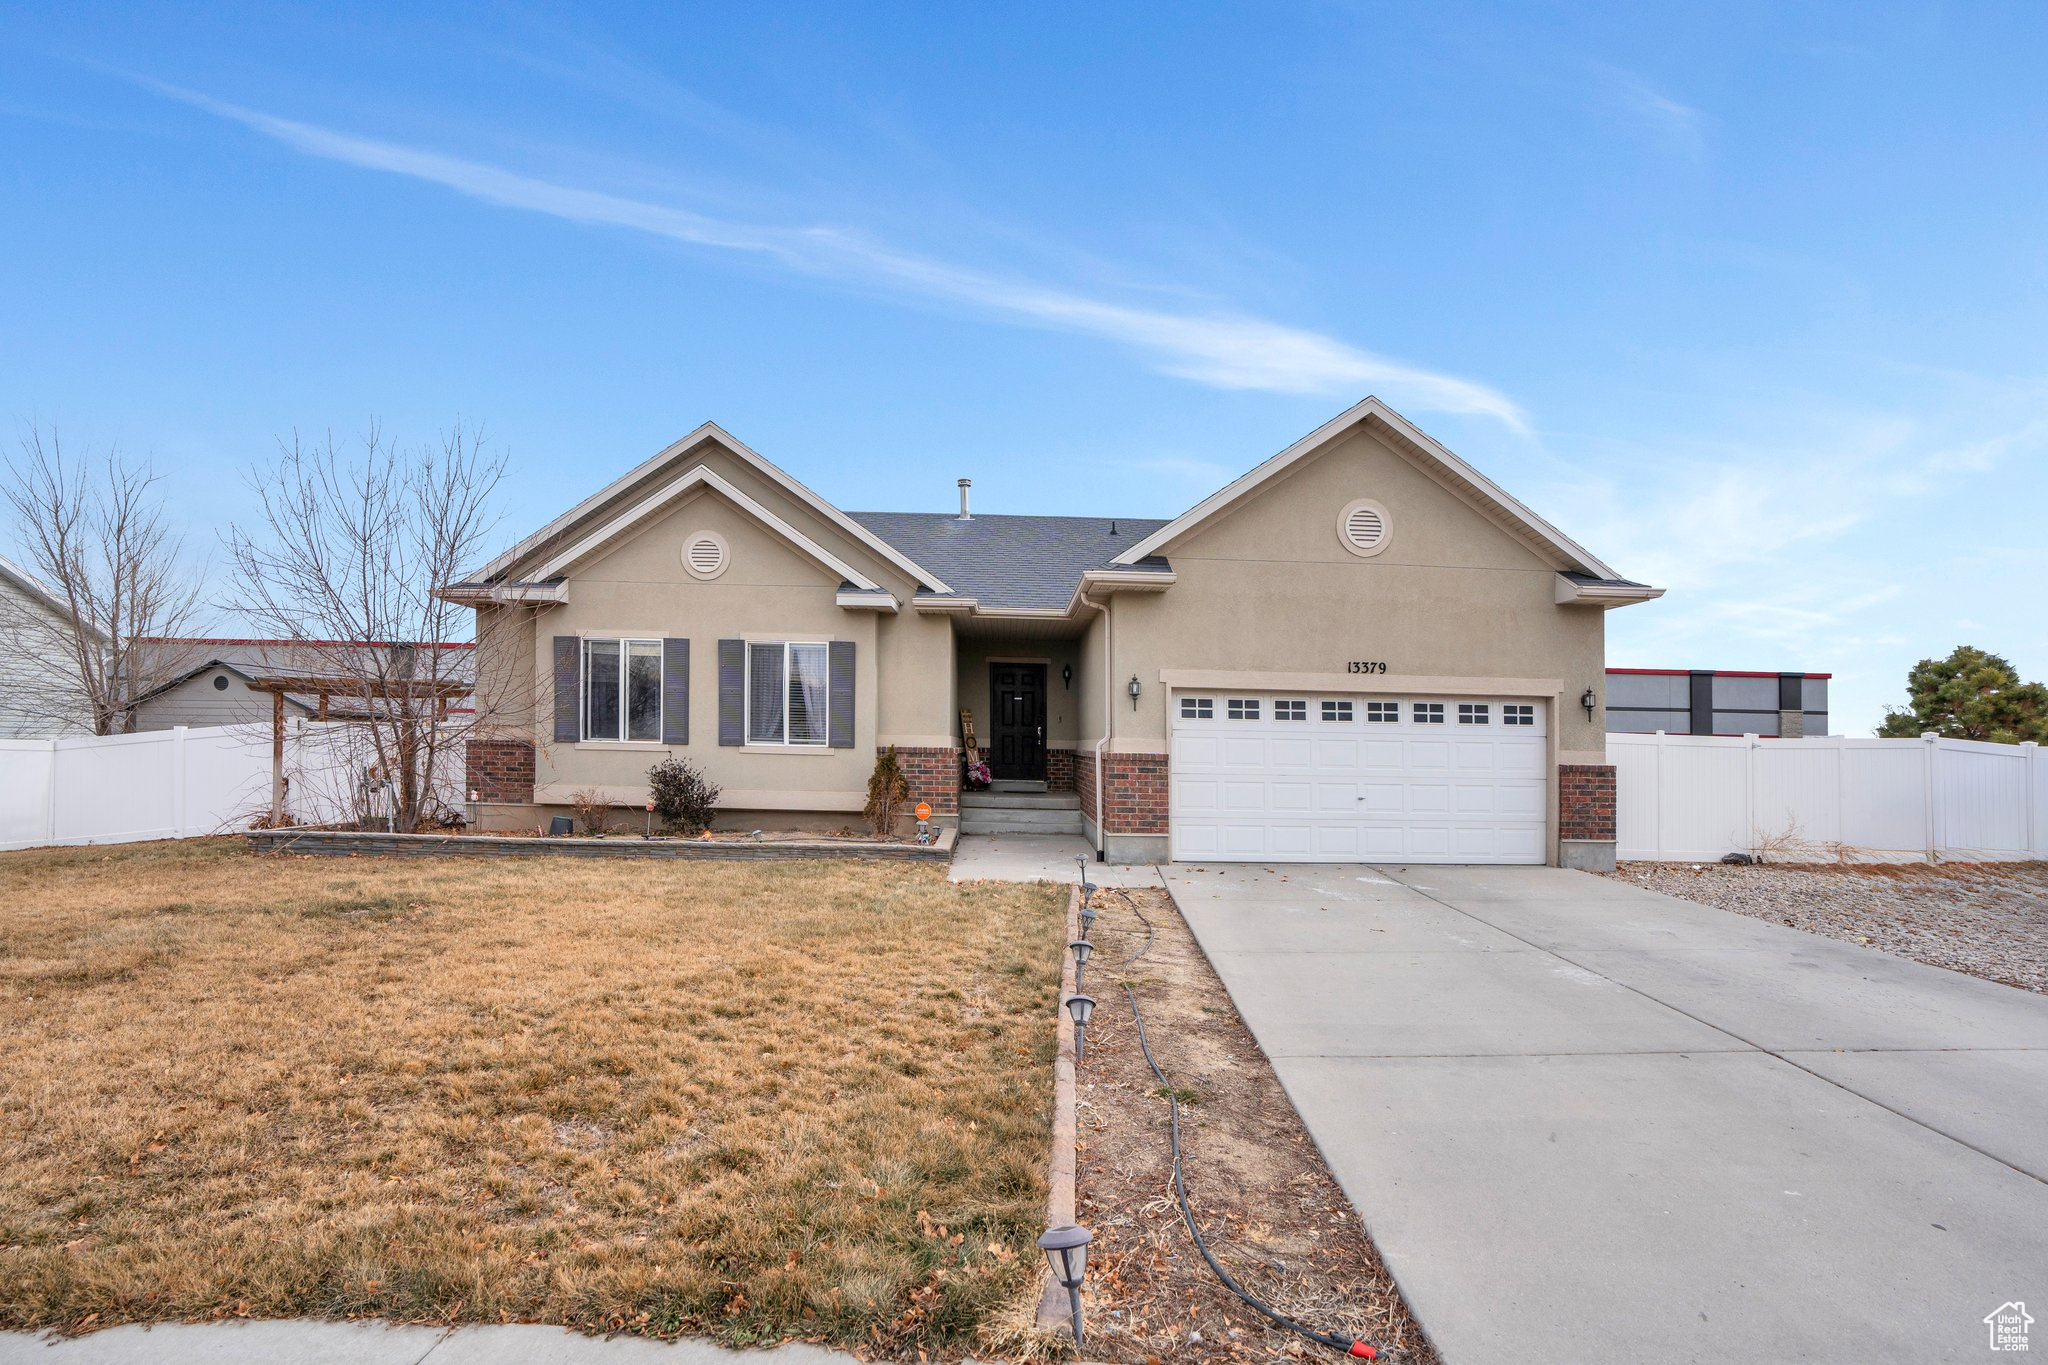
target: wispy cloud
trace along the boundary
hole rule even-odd
[[[1696,160],[1706,153],[1707,119],[1702,111],[1664,93],[1640,76],[1627,70],[1596,63],[1594,68],[1608,102],[1631,121],[1664,145]]]
[[[890,247],[846,228],[753,225],[661,204],[543,180],[471,160],[355,135],[255,111],[157,82],[143,82],[159,93],[228,119],[307,155],[437,184],[481,201],[586,225],[622,228],[702,248],[741,253],[805,275],[904,293],[1020,324],[1096,337],[1134,349],[1159,371],[1218,388],[1306,394],[1378,392],[1400,407],[1491,417],[1519,431],[1527,429],[1524,413],[1509,397],[1483,384],[1386,359],[1320,333],[1239,314],[1174,311],[1128,305],[1025,279],[1006,277]]]
[[[1145,471],[1207,490],[1212,490],[1232,481],[1242,472],[1213,462],[1174,457],[1160,457],[1137,461],[1137,467]]]

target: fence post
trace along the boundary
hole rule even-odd
[[[187,835],[188,777],[186,746],[186,726],[179,725],[172,728],[173,814],[174,837],[183,838]]]
[[[1660,730],[1655,732],[1655,738],[1652,750],[1653,756],[1654,798],[1652,804],[1654,815],[1654,829],[1653,846],[1656,860],[1662,861],[1665,857],[1663,778],[1662,771],[1667,732]]]
[[[1926,760],[1923,765],[1924,781],[1926,858],[1930,865],[1938,863],[1937,805],[1938,801],[1937,760],[1938,734],[1934,732],[1923,732],[1922,739],[1925,745]]]
[[[45,845],[52,845],[56,843],[59,751],[59,740],[54,737],[49,740],[49,767],[45,787]]]
[[[2025,818],[2023,845],[2030,854],[2039,855],[2048,851],[2037,844],[2037,819],[2039,814],[2037,791],[2038,774],[2036,766],[2041,755],[2037,741],[2023,741],[2020,745],[2023,761],[2024,814]]]
[[[1749,842],[1749,851],[1757,852],[1763,836],[1757,825],[1757,790],[1758,776],[1756,760],[1759,736],[1754,733],[1744,733],[1745,775],[1745,837]]]

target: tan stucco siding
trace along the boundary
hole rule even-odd
[[[475,682],[476,736],[483,739],[524,737],[532,732],[538,713],[545,707],[537,665],[536,629],[548,615],[527,606],[484,606],[476,610]]]
[[[914,587],[907,575],[716,441],[708,438],[658,473],[619,491],[551,546],[536,551],[524,568],[530,572],[552,552],[570,548],[585,534],[604,525],[701,465],[830,553],[907,602]],[[646,535],[648,527],[662,519],[666,511],[640,523],[627,537]],[[586,571],[586,564],[576,564],[569,571],[572,578]],[[683,501],[702,495],[690,492]]]
[[[878,702],[878,729],[882,742],[908,747],[943,747],[958,740],[957,712],[962,704],[956,693],[953,624],[947,617],[920,615],[907,609],[897,615],[880,617],[876,622],[880,695]]]
[[[545,802],[578,787],[600,787],[623,799],[638,799],[647,767],[670,752],[692,758],[728,791],[727,806],[789,806],[807,794],[835,794],[841,807],[852,793],[863,792],[873,762],[879,692],[875,613],[842,609],[834,601],[839,578],[715,492],[700,492],[646,523],[638,534],[578,567],[569,580],[569,602],[542,615],[534,641],[534,669],[541,678],[552,678],[552,641],[557,635],[690,638],[690,744],[553,744],[551,710],[544,706],[533,731],[543,747],[537,766],[537,796]],[[778,750],[718,745],[717,641],[727,638],[854,641],[857,647],[854,748]],[[717,579],[697,580],[682,568],[682,548],[700,530],[714,531],[728,543],[729,565]]]
[[[1558,679],[1568,704],[1556,708],[1560,750],[1599,750],[1604,739],[1575,702],[1581,689],[1600,684],[1604,664],[1604,623],[1600,611],[1555,605],[1553,564],[1368,433],[1357,433],[1166,548],[1179,581],[1163,595],[1123,594],[1116,599],[1112,675],[1123,680],[1135,671],[1145,689],[1136,712],[1120,708],[1113,723],[1118,748],[1165,748],[1168,725],[1162,668],[1342,674],[1353,659],[1384,662],[1389,675]],[[1338,536],[1342,508],[1360,497],[1384,504],[1393,533],[1385,550],[1367,559],[1349,552]]]

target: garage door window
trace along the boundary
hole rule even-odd
[[[1275,701],[1274,719],[1280,721],[1307,721],[1307,704],[1305,700],[1293,699],[1280,699]]]
[[[1502,708],[1502,721],[1504,725],[1515,726],[1533,726],[1535,722],[1534,708],[1533,704],[1504,704]]]
[[[1366,722],[1371,723],[1398,723],[1400,716],[1400,703],[1392,701],[1369,701],[1366,705]]]
[[[1228,702],[1228,718],[1234,720],[1259,720],[1261,713],[1261,702],[1257,699],[1231,698]]]
[[[1182,697],[1180,704],[1180,714],[1183,719],[1213,719],[1213,698]]]
[[[1416,702],[1413,707],[1413,721],[1419,724],[1443,724],[1445,719],[1444,705],[1440,703],[1426,702]]]
[[[1459,724],[1470,725],[1484,725],[1489,723],[1489,705],[1484,703],[1460,703],[1458,709]]]
[[[1346,700],[1324,700],[1321,704],[1321,714],[1323,722],[1348,723],[1353,720],[1353,702]]]

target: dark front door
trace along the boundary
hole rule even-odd
[[[1043,780],[1045,776],[1044,745],[1045,695],[1045,664],[991,663],[990,668],[992,724],[988,740],[991,777],[995,779]]]

